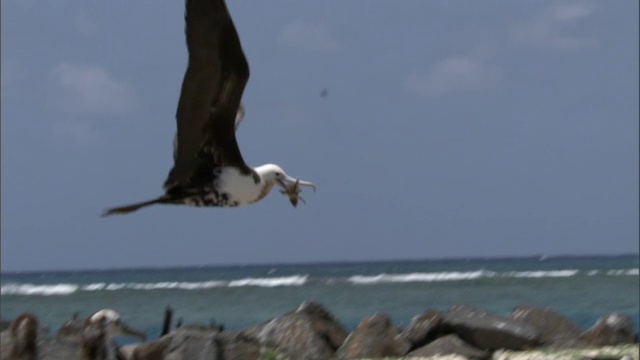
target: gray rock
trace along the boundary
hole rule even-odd
[[[134,359],[134,353],[135,349],[142,345],[141,343],[136,343],[134,344],[128,344],[120,347],[120,352],[124,360],[130,360]]]
[[[240,332],[224,332],[217,335],[222,345],[222,357],[217,360],[256,360],[261,359],[261,354],[263,350],[258,341],[254,338],[252,338]]]
[[[433,310],[427,310],[422,314],[415,316],[407,328],[401,333],[401,337],[410,342],[411,344],[411,349],[415,349],[424,345],[437,338],[438,333],[441,328],[443,317],[440,312]]]
[[[534,326],[540,330],[540,339],[544,346],[554,348],[567,348],[584,346],[585,342],[580,339],[581,332],[583,331],[568,319],[550,309],[524,305],[520,305],[513,310],[509,317],[515,320],[521,321]]]
[[[206,331],[198,329],[187,329],[181,328],[157,340],[141,344],[136,347],[133,352],[133,359],[140,360],[184,360],[188,359],[193,360],[204,360],[219,359],[219,355],[222,351],[216,338],[217,332],[213,331]]]
[[[603,316],[589,329],[581,335],[582,339],[591,345],[599,346],[623,344],[635,342],[635,337],[633,331],[633,324],[631,319],[629,316],[619,313],[611,313]]]
[[[535,347],[541,344],[540,335],[540,331],[536,328],[521,321],[494,314],[489,312],[464,305],[459,305],[451,308],[448,312],[444,314],[444,328],[450,332],[454,333],[463,340],[472,345],[481,349],[488,350],[502,349],[517,350],[523,350]]]
[[[257,340],[239,332],[220,332],[214,329],[198,327],[183,327],[156,340],[125,348],[121,351],[130,360],[201,360],[259,360],[261,355],[261,347]]]
[[[305,302],[295,311],[308,316],[312,323],[313,329],[316,334],[326,339],[330,346],[336,351],[344,342],[348,335],[348,332],[343,327],[320,303],[310,301],[312,302]]]
[[[107,332],[103,324],[97,323],[91,323],[84,320],[71,320],[62,325],[58,331],[54,339],[47,344],[46,351],[46,355],[42,358],[49,359],[83,359],[116,360],[122,358],[118,347]]]
[[[411,352],[407,356],[408,358],[415,357],[430,357],[440,355],[460,355],[472,360],[482,360],[491,358],[491,353],[476,348],[466,343],[454,334],[451,334],[438,339],[430,343]]]
[[[43,334],[39,326],[38,320],[32,313],[22,313],[10,322],[6,330],[0,332],[0,359],[23,360],[36,360],[42,350],[41,342]]]
[[[61,330],[71,330],[59,339],[49,336],[49,328],[38,326],[37,317],[26,313],[19,316],[11,322],[9,328],[0,333],[0,359],[38,359],[42,360],[61,359],[69,360],[84,359],[117,360],[119,355],[118,348],[106,335],[103,327],[98,324],[73,323],[72,327],[63,326]]]
[[[309,302],[301,305],[296,311],[290,312],[263,324],[245,330],[244,333],[255,338],[264,346],[275,349],[277,353],[282,353],[292,359],[322,360],[331,358],[336,350],[347,336],[346,332],[327,310],[317,303]]]
[[[165,358],[172,340],[171,333],[156,340],[146,342],[141,344],[129,345],[122,347],[122,353],[127,360],[160,360]]]
[[[395,356],[404,356],[409,350],[411,345],[408,341],[401,337],[388,316],[383,314],[374,314],[374,315],[364,318],[357,327],[347,338],[343,344],[336,353],[336,358],[341,359],[350,359],[373,358]]]

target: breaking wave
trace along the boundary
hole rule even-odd
[[[303,286],[314,280],[307,275],[293,275],[280,277],[250,277],[231,280],[214,280],[198,282],[152,282],[146,283],[136,282],[116,283],[99,282],[87,284],[59,283],[55,284],[5,283],[0,288],[0,295],[47,296],[62,296],[69,295],[79,292],[116,291],[122,290],[145,291],[174,289],[183,290],[199,290],[215,288],[259,287],[264,288]],[[497,272],[482,270],[463,272],[421,272],[399,274],[355,275],[344,277],[336,277],[315,279],[318,284],[333,285],[337,283],[345,283],[355,285],[372,285],[384,283],[421,283],[463,281],[470,281],[479,279],[520,278],[538,279],[543,278],[568,278],[578,276],[639,276],[639,268],[625,269],[583,270],[571,269]]]
[[[273,278],[248,278],[237,280],[232,281],[228,283],[229,287],[253,286],[266,287],[289,286],[300,286],[305,284],[307,280],[307,275],[302,276],[298,275],[294,275],[296,276]]]
[[[23,284],[12,283],[0,286],[0,295],[40,295],[44,296],[59,295],[69,295],[79,291],[91,292],[94,291],[114,291],[126,289],[131,290],[152,290],[171,289],[194,290],[207,289],[219,287],[241,287],[245,286],[264,287],[293,286],[297,286],[304,285],[307,280],[307,275],[296,275],[287,277],[261,278],[250,278],[228,281],[216,280],[201,282],[167,282],[145,283],[94,283],[85,285],[71,284],[59,284],[45,285]]]
[[[462,281],[473,280],[483,278],[560,278],[573,277],[579,275],[595,276],[602,273],[608,276],[639,276],[639,268],[631,269],[606,270],[600,271],[596,270],[586,271],[581,271],[576,269],[572,269],[541,271],[514,271],[501,273],[482,270],[466,272],[443,272],[421,273],[397,274],[380,274],[371,276],[355,275],[348,278],[347,281],[353,284],[360,285],[383,283],[431,282],[458,281]]]
[[[389,282],[395,282],[399,283],[410,282],[430,282],[445,281],[468,280],[477,279],[481,277],[488,277],[494,273],[480,270],[482,271],[464,272],[449,272],[427,273],[394,274],[381,274],[373,276],[367,276],[357,275],[349,277],[347,281],[348,281],[354,284],[369,284]]]
[[[8,284],[0,286],[0,295],[42,295],[46,296],[53,295],[70,295],[78,290],[78,285],[72,284],[37,285],[29,284]]]

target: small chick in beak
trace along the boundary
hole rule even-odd
[[[306,201],[304,199],[299,193],[302,192],[299,185],[299,179],[296,179],[296,181],[288,185],[284,186],[284,187],[280,192],[285,195],[287,195],[291,203],[294,207],[297,207],[298,201],[299,200],[306,205]]]
[[[306,201],[304,199],[300,194],[302,191],[300,187],[301,183],[297,177],[295,181],[288,184],[281,182],[282,190],[280,190],[281,194],[287,195],[291,204],[296,208],[299,200],[306,205]],[[315,191],[315,186],[311,183],[307,182],[303,182],[303,185],[311,186]]]

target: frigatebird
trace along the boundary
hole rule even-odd
[[[0,335],[0,358],[4,359],[19,360],[34,360],[38,359],[38,320],[32,313],[22,313],[15,318],[11,323],[7,333],[3,331]]]
[[[313,183],[292,178],[278,165],[268,164],[253,168],[244,163],[234,132],[245,114],[241,101],[250,71],[238,34],[224,0],[186,0],[185,21],[186,42],[189,57],[176,114],[177,132],[174,142],[174,164],[164,184],[164,195],[154,199],[104,210],[103,216],[129,213],[153,204],[177,204],[200,206],[232,207],[254,203],[265,197],[276,184],[291,193],[301,185],[315,188]]]
[[[38,326],[38,320],[33,314],[27,313],[20,314],[11,323],[9,329],[0,332],[0,359],[21,360],[51,359],[80,360],[110,360],[123,359],[120,349],[112,338],[116,336],[133,336],[144,340],[146,337],[144,333],[133,329],[121,321],[120,315],[112,309],[102,309],[83,321],[75,317],[61,326],[54,338],[50,337],[47,328]]]

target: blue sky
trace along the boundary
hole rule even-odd
[[[230,1],[229,6],[251,67],[251,78],[245,92],[246,115],[237,135],[245,160],[253,166],[277,162],[292,176],[316,182],[318,193],[305,193],[307,204],[294,209],[277,191],[258,204],[232,209],[155,206],[130,215],[100,219],[102,208],[156,197],[170,168],[176,107],[187,58],[184,36],[183,1],[2,0],[1,104],[2,126],[2,271],[68,269],[488,256],[638,253],[638,2],[634,1],[363,1]],[[318,96],[325,87],[330,92],[326,98]]]

